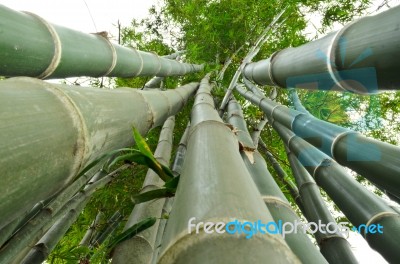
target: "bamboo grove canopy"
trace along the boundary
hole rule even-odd
[[[130,166],[126,164],[111,172],[105,172],[100,165],[81,175],[86,166],[101,156],[134,143],[131,134],[132,125],[143,135],[153,128],[163,125],[154,158],[161,164],[169,167],[176,115],[195,93],[190,121],[180,143],[172,166],[173,182],[180,181],[172,195],[136,204],[123,232],[139,226],[142,232],[119,242],[110,255],[115,263],[232,263],[357,263],[345,237],[337,231],[330,235],[320,232],[315,234],[319,250],[305,233],[286,234],[255,233],[249,240],[244,234],[209,233],[207,222],[292,222],[301,220],[273,178],[261,153],[257,151],[259,139],[249,133],[241,106],[233,96],[228,96],[227,115],[220,117],[211,92],[214,85],[209,73],[202,80],[164,91],[121,88],[111,90],[51,83],[39,79],[60,78],[74,76],[155,76],[145,86],[158,89],[163,77],[186,74],[202,70],[202,65],[186,64],[173,60],[179,53],[163,57],[114,44],[100,34],[85,34],[52,24],[33,14],[17,12],[1,6],[0,75],[11,77],[0,82],[0,263],[41,263],[79,215],[95,191],[109,183],[122,170]],[[384,226],[384,234],[362,233],[365,240],[389,262],[396,263],[400,258],[400,217],[398,209],[392,207],[357,182],[342,165],[368,179],[393,197],[400,198],[400,148],[362,135],[351,130],[317,119],[300,108],[293,110],[266,97],[254,84],[244,79],[247,91],[240,85],[232,85],[240,95],[263,110],[266,116],[261,128],[268,122],[278,133],[284,143],[295,181],[289,184],[295,199],[308,221],[328,223],[335,221],[321,197],[319,188],[323,188],[354,226],[377,224]],[[240,74],[256,83],[301,88],[336,89],[362,93],[371,93],[386,89],[398,89],[400,82],[397,72],[400,66],[396,59],[400,53],[399,42],[400,8],[394,8],[377,16],[360,19],[325,37],[296,48],[290,48],[276,53],[268,59],[250,63],[237,71],[235,84]],[[163,179],[149,168],[140,195],[166,190]],[[267,156],[280,178],[290,180],[266,147]],[[103,241],[118,225],[109,220],[107,231],[94,240]],[[188,224],[193,217],[202,224],[188,232]],[[89,229],[80,246],[96,246],[87,238],[91,233]],[[121,221],[121,214],[116,211],[110,220]],[[93,221],[92,226],[103,216],[99,213]],[[164,213],[170,213],[169,219],[161,219]]]

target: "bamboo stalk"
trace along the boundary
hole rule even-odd
[[[123,217],[119,211],[116,211],[107,222],[105,228],[101,231],[94,237],[90,243],[90,248],[98,247],[117,229]]]
[[[95,218],[89,227],[87,231],[79,244],[79,246],[85,246],[89,247],[90,241],[95,237],[98,226],[104,216],[103,212],[99,211]]]
[[[299,191],[296,185],[289,177],[269,150],[263,140],[260,140],[260,146],[263,152],[270,162],[275,170],[282,183],[285,184],[294,200],[299,207],[302,212],[304,212],[304,205],[303,205]]]
[[[165,77],[160,77],[156,76],[154,77],[147,82],[145,83],[144,88],[160,88],[160,85],[162,81],[163,81]]]
[[[330,197],[343,212],[351,222],[355,226],[365,225],[369,226],[372,224],[381,225],[384,229],[383,233],[372,233],[366,231],[362,234],[370,246],[381,254],[387,261],[392,263],[397,261],[400,257],[400,253],[397,239],[400,235],[400,215],[372,193],[366,189],[359,183],[340,166],[326,155],[296,135],[284,126],[274,121],[272,125],[280,135],[287,146],[298,158],[303,165],[312,176],[317,184],[323,188]]]
[[[2,184],[0,188],[0,212],[3,216],[0,220],[0,228],[25,211],[29,210],[37,202],[46,198],[55,193],[72,181],[79,171],[96,158],[113,150],[130,145],[134,142],[131,136],[133,125],[144,135],[151,128],[161,125],[170,116],[178,112],[197,88],[197,83],[188,84],[179,88],[166,91],[141,91],[137,89],[125,88],[109,90],[84,87],[52,84],[30,78],[11,78],[0,83],[0,110],[2,114],[0,120],[0,172]]]
[[[291,206],[268,170],[266,163],[260,154],[255,148],[243,117],[241,107],[235,100],[231,100],[228,105],[228,122],[238,129],[237,135],[239,140],[243,146],[241,151],[241,155],[247,168],[263,198],[265,204],[276,222],[280,221],[294,223],[295,221],[300,222],[302,221],[291,208]],[[323,256],[318,251],[314,244],[310,240],[307,234],[300,232],[285,235],[285,240],[289,246],[301,261],[303,263],[327,263]],[[245,149],[253,149],[250,155]]]
[[[112,263],[150,263],[153,256],[158,228],[160,220],[156,220],[158,221],[151,227],[143,231],[139,234],[129,239],[122,242],[116,246],[113,254]],[[161,132],[157,147],[154,155],[157,160],[164,165],[168,166],[171,155],[173,136],[173,131],[175,124],[175,117],[169,117],[165,123]],[[124,228],[126,230],[143,219],[150,217],[154,217],[161,218],[162,210],[166,199],[158,199],[136,205],[135,206]],[[164,182],[153,170],[149,169],[148,171],[140,193],[142,193],[160,188],[163,186]]]
[[[0,43],[0,60],[2,64],[0,71],[0,76],[27,76],[41,78],[62,78],[78,76],[85,76],[98,77],[102,76],[119,77],[152,76],[166,76],[181,75],[202,70],[203,65],[198,65],[182,63],[166,58],[160,57],[155,54],[124,47],[110,42],[107,36],[100,33],[87,34],[50,23],[37,15],[27,12],[18,12],[0,5],[0,17],[2,17],[2,37]]]
[[[195,222],[227,222],[232,220],[247,221],[253,222],[258,220],[269,221],[273,219],[264,204],[238,152],[238,143],[234,134],[221,120],[215,108],[213,99],[210,94],[211,87],[209,83],[209,79],[207,75],[201,82],[200,87],[197,93],[191,115],[191,127],[189,135],[187,150],[180,180],[174,201],[174,205],[166,228],[160,255],[159,263],[204,263],[205,258],[213,263],[245,263],[250,261],[254,263],[263,263],[267,259],[274,263],[298,263],[298,259],[290,250],[282,238],[268,234],[255,235],[250,239],[246,239],[244,235],[231,235],[227,233],[219,234],[215,232],[207,234],[204,226],[200,225],[198,234],[192,229],[189,233],[188,226],[189,219],[196,217]],[[235,254],[231,253],[234,248]],[[253,252],[250,257],[249,252]]]
[[[58,219],[61,216],[68,210],[74,206],[73,202],[75,199],[71,202],[72,198],[80,194],[78,193],[72,197],[73,194],[80,190],[82,186],[73,183],[69,188],[62,192],[51,202],[45,207],[33,218],[17,232],[14,235],[0,250],[0,262],[6,262],[31,245],[37,242],[43,235]],[[102,169],[91,178],[96,178],[98,179],[105,176],[106,174]],[[125,166],[113,172],[114,174],[119,170],[125,168]],[[89,181],[88,185],[93,184],[93,181]],[[73,193],[72,190],[75,186],[75,190]]]
[[[263,98],[249,91],[244,91],[240,86],[236,86],[237,91],[247,99],[261,108],[266,113],[268,118],[277,121],[311,144],[317,147],[323,152],[335,160],[340,164],[349,168],[355,171],[372,182],[380,186],[394,195],[400,195],[400,148],[396,146],[366,137],[354,131],[320,120],[309,115],[286,107],[266,98]]]
[[[171,169],[175,177],[179,176],[181,174],[182,168],[183,163],[186,151],[187,145],[188,136],[190,128],[190,122],[189,122],[182,136],[178,146],[173,164]],[[156,264],[158,260],[160,248],[162,244],[162,239],[163,239],[165,227],[168,221],[163,216],[160,220],[155,243],[155,247],[152,260],[152,264]],[[162,216],[170,214],[175,197],[165,198],[165,202],[162,211]]]
[[[301,198],[303,202],[303,213],[308,220],[317,223],[319,221],[326,226],[330,223],[335,223],[335,220],[326,206],[321,196],[319,188],[311,176],[303,166],[299,162],[294,154],[287,149],[287,153],[290,164],[300,192]],[[315,234],[321,252],[330,263],[359,263],[352,252],[350,245],[346,239],[338,231],[334,234],[330,234],[325,231],[324,233],[318,231]]]
[[[333,32],[322,38],[295,48],[288,48],[273,54],[270,58],[249,64],[243,69],[243,76],[261,85],[270,85],[285,88],[295,88],[348,91],[365,94],[374,93],[384,89],[395,90],[399,89],[400,79],[398,72],[400,63],[397,59],[400,55],[398,44],[400,40],[400,35],[398,34],[400,7],[396,6],[377,15],[360,19],[348,24],[338,31]]]
[[[111,180],[117,176],[119,171],[128,167],[128,165],[122,165],[121,167],[108,174],[103,172],[103,177],[96,181],[85,186],[85,188],[74,196],[68,202],[57,214],[60,217],[55,217],[58,219],[45,234],[28,253],[21,263],[24,264],[28,264],[41,263],[46,260],[47,256],[51,253],[52,249],[56,246],[58,242],[65,234],[70,227],[76,220],[81,212],[89,201],[94,192],[108,184]]]

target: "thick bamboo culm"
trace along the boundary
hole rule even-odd
[[[162,214],[162,209],[166,199],[157,199],[135,205],[135,206],[124,228],[125,231],[132,226],[148,217],[158,217],[157,221],[154,225],[135,236],[130,239],[124,241],[116,246],[113,254],[112,263],[116,264],[123,263],[129,263],[146,264],[151,262],[155,248],[156,237],[158,228]],[[162,165],[169,166],[171,154],[173,138],[173,132],[175,124],[175,117],[170,117],[165,122],[161,131],[157,147],[154,154],[155,157]],[[148,171],[140,193],[141,193],[162,188],[164,182],[153,170],[149,169]]]
[[[263,199],[265,204],[273,217],[276,223],[280,220],[284,222],[301,222],[301,220],[293,210],[282,192],[270,173],[268,169],[265,161],[259,152],[255,148],[243,117],[241,107],[236,100],[232,99],[228,102],[227,111],[227,121],[236,128],[238,139],[242,146],[241,154],[244,162]],[[286,242],[302,263],[327,263],[323,256],[318,251],[314,244],[310,240],[307,234],[300,231],[298,233],[286,234],[285,239]],[[253,162],[247,155],[251,155],[254,160]],[[246,151],[252,153],[246,155]]]
[[[397,262],[400,257],[400,252],[398,249],[398,237],[400,237],[400,215],[390,207],[382,200],[359,183],[338,164],[326,155],[282,125],[275,121],[271,124],[281,137],[287,146],[296,156],[302,164],[312,176],[317,184],[326,191],[329,196],[342,211],[354,226],[378,224],[384,227],[384,233],[372,233],[362,229],[362,235],[371,247],[380,253],[388,262],[393,263]]]
[[[340,164],[353,170],[377,185],[395,195],[400,195],[400,149],[399,147],[364,136],[357,132],[321,120],[295,110],[289,108],[266,98],[261,97],[249,91],[243,90],[240,86],[236,86],[236,90],[247,99],[262,109],[270,120],[275,120],[291,130],[296,134],[311,144],[317,147],[323,152],[335,160]]]
[[[270,58],[249,64],[243,69],[243,76],[259,84],[277,86],[285,88],[295,88],[349,91],[364,94],[376,93],[381,90],[398,90],[400,86],[400,76],[398,72],[400,65],[400,50],[398,46],[400,35],[398,31],[400,24],[400,5],[374,16],[365,17],[348,24],[340,30],[324,37],[295,48],[288,48],[273,54]]]
[[[52,84],[32,78],[22,77],[0,81],[0,110],[2,114],[0,120],[0,170],[1,180],[4,184],[0,185],[0,212],[2,216],[0,222],[0,228],[30,209],[36,203],[50,196],[68,184],[86,164],[97,158],[101,155],[115,149],[127,146],[133,143],[131,126],[135,126],[143,135],[151,128],[161,125],[168,117],[177,113],[197,88],[197,83],[188,84],[176,89],[170,89],[166,91],[141,91],[137,89],[125,88],[109,90],[87,87]]]
[[[121,46],[113,43],[105,36],[99,33],[88,34],[51,24],[35,14],[18,12],[0,5],[0,16],[2,20],[2,37],[0,43],[0,76],[28,76],[43,79],[85,76],[98,77],[102,76],[119,77],[150,76],[166,76],[181,75],[202,70],[202,65],[181,63],[171,59],[160,57],[155,54]]]
[[[274,221],[264,204],[262,199],[243,162],[238,150],[239,146],[235,135],[222,121],[215,108],[213,99],[210,94],[211,87],[207,76],[201,82],[200,87],[196,95],[191,117],[191,126],[183,168],[171,213],[166,227],[161,250],[159,263],[190,263],[194,264],[202,263],[206,260],[210,263],[263,263],[267,259],[272,263],[299,263],[299,261],[281,237],[275,235],[257,234],[247,240],[244,234],[212,233],[206,234],[204,225],[198,222],[222,222],[226,223],[233,220],[254,222],[258,220],[267,221]],[[195,222],[200,224],[198,234],[194,226],[189,233],[188,221],[195,216]]]

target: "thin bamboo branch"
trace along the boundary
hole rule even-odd
[[[94,237],[96,235],[96,231],[98,231],[98,226],[104,216],[103,212],[99,211],[95,218],[89,227],[87,231],[79,244],[79,246],[85,246],[89,247],[90,242]]]
[[[100,230],[94,238],[90,241],[90,248],[95,248],[100,246],[118,227],[122,219],[122,214],[118,211],[116,211],[107,222],[105,227],[101,232]]]
[[[267,157],[269,161],[272,165],[281,181],[282,181],[289,190],[290,193],[296,203],[299,207],[302,212],[304,212],[304,207],[300,196],[299,191],[296,185],[289,177],[280,165],[273,155],[268,149],[266,145],[263,140],[260,140],[260,147]]]
[[[76,220],[81,212],[89,201],[94,192],[103,187],[116,177],[121,170],[125,169],[130,165],[122,165],[121,167],[108,174],[106,174],[98,180],[85,186],[85,188],[74,196],[58,213],[59,216],[57,221],[53,225],[31,250],[27,255],[22,262],[24,264],[28,264],[41,263],[46,260],[47,257],[58,242],[62,238],[69,228]]]
[[[249,51],[243,60],[241,64],[237,69],[230,83],[219,108],[219,115],[222,116],[229,101],[231,97],[232,92],[235,87],[240,76],[245,67],[257,54],[261,45],[265,42],[265,40],[268,36],[268,34],[272,28],[272,32],[279,27],[274,27],[275,23],[279,20],[286,10],[286,8],[284,8],[272,21],[264,30],[259,37],[255,43]],[[279,26],[281,25],[280,23]]]
[[[0,263],[6,263],[19,253],[23,251],[29,244],[36,243],[57,219],[57,214],[66,204],[71,198],[75,194],[88,182],[91,177],[93,178],[102,173],[100,171],[93,176],[92,169],[79,178],[62,191],[51,201],[47,205],[40,209],[40,211],[18,230],[16,232],[7,243],[2,246],[0,250]],[[97,165],[94,170],[99,167]]]

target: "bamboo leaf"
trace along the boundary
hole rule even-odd
[[[176,189],[168,188],[163,188],[159,189],[153,190],[135,195],[131,198],[133,202],[135,205],[138,204],[156,199],[163,198],[171,197],[175,195],[175,193]]]
[[[126,240],[131,238],[141,232],[149,228],[155,224],[157,219],[154,217],[149,217],[135,224],[117,236],[111,241],[110,242],[107,248],[108,248],[109,253],[116,246],[120,243]]]
[[[171,179],[164,184],[164,187],[170,189],[176,189],[178,185],[180,177],[181,176],[176,176],[178,177],[175,177]]]
[[[175,177],[173,173],[168,166],[166,166],[162,164],[160,164],[163,172],[171,179],[168,180],[170,180]]]
[[[133,136],[135,141],[138,148],[141,153],[155,161],[155,159],[151,150],[147,144],[145,140],[140,134],[138,130],[134,127],[132,127],[133,131]]]
[[[142,165],[144,165],[152,169],[152,170],[159,175],[162,180],[167,181],[173,178],[173,175],[169,168],[161,164],[155,159],[150,157],[144,153],[140,151],[135,149],[130,149],[131,153],[126,154],[115,158],[109,165],[108,168],[109,168],[118,162],[122,160],[125,161],[129,161]]]
[[[74,179],[75,180],[82,176],[100,162],[104,160],[105,159],[110,158],[116,154],[121,152],[124,151],[131,151],[131,149],[127,148],[123,148],[115,150],[106,153],[102,155],[98,158],[94,160],[85,167]],[[110,168],[110,166],[107,167]]]
[[[141,165],[148,165],[148,158],[140,152],[134,149],[130,149],[131,153],[130,153],[116,157],[108,166],[108,170],[109,169],[114,165],[120,161],[124,161],[128,160],[132,162],[134,162]]]

